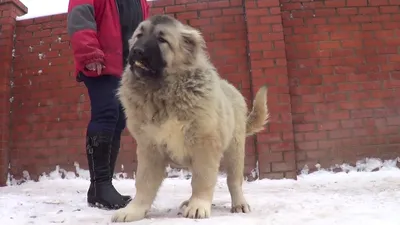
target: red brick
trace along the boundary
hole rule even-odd
[[[181,13],[176,13],[176,18],[180,20],[195,19],[199,18],[198,17],[198,16],[197,12],[179,12]]]
[[[280,7],[269,7],[269,12],[272,16],[273,15],[281,14],[281,10]]]
[[[306,154],[307,159],[310,160],[310,159],[312,160],[324,158],[328,158],[329,156],[328,157],[328,152],[326,151],[319,150],[317,151],[307,151]]]
[[[315,18],[308,18],[306,21],[306,23],[311,25],[312,24],[325,24],[327,23],[327,19],[325,18],[313,17]]]
[[[398,6],[380,6],[379,9],[381,13],[398,13],[400,11]]]
[[[283,162],[278,162],[280,163],[272,163],[272,171],[274,172],[289,171],[293,171],[295,168],[295,164]]]
[[[400,117],[390,117],[388,118],[387,119],[387,124],[391,126],[396,125],[400,125]]]
[[[360,15],[361,14],[365,15],[372,14],[379,14],[379,8],[377,7],[363,7],[359,8]]]
[[[279,0],[272,0],[270,1],[257,1],[257,6],[260,7],[275,7],[279,6]]]
[[[307,141],[324,140],[328,138],[326,137],[328,137],[326,132],[324,131],[320,131],[322,132],[309,132],[304,134],[305,140]]]
[[[347,7],[345,8],[339,8],[337,9],[337,13],[340,15],[354,15],[358,14],[358,8],[355,8]]]
[[[340,128],[340,124],[339,121],[333,121],[331,122],[321,122],[318,126],[318,130],[333,130],[338,129]]]
[[[336,9],[332,8],[322,8],[315,10],[315,14],[311,15],[314,16],[314,15],[320,17],[332,16],[336,15]]]
[[[362,31],[363,30],[378,30],[382,29],[382,25],[379,23],[363,23],[365,24],[361,24]]]
[[[352,132],[349,130],[335,130],[333,131],[329,131],[329,137],[330,139],[345,138],[350,137],[352,136]]]
[[[187,10],[185,6],[186,5],[176,5],[174,6],[166,6],[165,9],[165,13],[171,13],[182,12]]]
[[[210,1],[208,4],[210,9],[211,8],[226,8],[230,6],[230,5],[229,1],[225,0],[221,0],[223,1]]]
[[[340,42],[336,41],[331,41],[327,42],[320,42],[319,46],[321,50],[322,49],[336,49],[341,47],[341,46]]]
[[[369,5],[372,6],[376,6],[389,5],[389,0],[379,0],[377,1],[369,1]]]
[[[225,8],[223,9],[222,10],[222,14],[225,15],[242,15],[243,13],[243,8]]]
[[[398,5],[396,6],[400,5],[400,1],[398,0],[389,0],[389,4],[392,5]]]
[[[311,131],[315,131],[316,129],[316,125],[311,123],[312,124],[298,124],[294,125],[294,131],[297,132]]]
[[[222,15],[222,11],[219,9],[210,9],[206,10],[200,11],[200,15],[199,13],[200,18],[210,17],[214,17]]]
[[[269,14],[268,9],[266,8],[261,8],[257,9],[248,9],[247,8],[246,13],[249,17],[254,16],[264,16]]]
[[[368,6],[368,0],[350,0],[352,1],[347,1],[347,6],[351,7],[358,6]]]
[[[341,7],[345,7],[346,5],[346,0],[332,0],[328,1],[325,1],[324,3],[326,7],[332,7],[336,8]]]
[[[331,17],[333,18],[329,18],[328,23],[331,24],[345,24],[350,22],[350,19],[347,17]]]
[[[300,150],[314,150],[318,149],[318,143],[317,141],[313,141],[311,142],[301,142],[297,143],[297,149]]]

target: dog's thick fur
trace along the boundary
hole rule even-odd
[[[257,92],[253,105],[252,111],[248,113],[247,106],[244,98],[236,88],[220,77],[207,55],[204,40],[200,32],[193,28],[183,24],[171,17],[163,15],[159,15],[149,18],[141,23],[130,41],[132,49],[139,37],[144,40],[153,36],[162,35],[166,42],[159,42],[160,54],[164,61],[164,67],[160,76],[156,77],[146,76],[132,67],[133,62],[127,66],[124,72],[118,94],[126,113],[128,130],[137,142],[138,167],[136,177],[136,196],[126,207],[116,211],[111,220],[115,222],[127,222],[143,219],[153,203],[159,188],[165,176],[165,168],[170,162],[188,168],[192,173],[192,196],[180,206],[184,207],[183,216],[190,218],[206,218],[210,216],[214,189],[222,156],[226,160],[227,183],[231,195],[232,205],[231,211],[247,213],[251,210],[242,191],[246,136],[251,135],[262,130],[269,117],[267,105],[267,90],[264,86]]]

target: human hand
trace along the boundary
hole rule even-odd
[[[92,62],[94,63],[90,63],[86,65],[86,69],[90,70],[91,71],[97,71],[97,74],[100,75],[102,71],[103,68],[105,68],[105,66],[98,62]]]

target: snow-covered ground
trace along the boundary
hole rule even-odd
[[[159,194],[147,219],[129,224],[178,225],[182,224],[227,225],[237,224],[256,225],[351,225],[359,224],[368,225],[400,225],[400,170],[395,166],[397,160],[382,162],[376,159],[371,159],[360,163],[356,167],[342,166],[348,172],[333,173],[325,170],[321,170],[313,173],[300,175],[297,180],[260,180],[244,184],[244,190],[253,211],[249,214],[233,214],[229,213],[230,197],[223,175],[219,180],[216,190],[212,215],[211,219],[195,220],[181,218],[178,214],[178,205],[190,196],[190,181],[182,178],[172,178],[166,179],[161,188]],[[43,177],[39,182],[28,181],[20,185],[13,185],[0,188],[0,212],[1,224],[8,225],[42,225],[53,224],[76,225],[109,225],[112,212],[88,207],[85,202],[85,196],[88,185],[87,174],[78,179],[71,173],[64,179],[60,178],[58,170],[48,176]],[[118,190],[125,194],[134,194],[134,179],[121,179],[114,182]]]
[[[195,220],[181,218],[178,214],[178,205],[190,196],[190,181],[182,178],[170,178],[165,180],[160,190],[159,194],[147,219],[132,224],[177,225],[186,224],[223,225],[227,224],[254,225],[352,225],[358,224],[367,225],[400,225],[400,170],[396,166],[396,160],[383,163],[375,159],[371,159],[354,167],[346,166],[341,167],[347,172],[334,173],[323,170],[310,174],[301,174],[297,180],[260,180],[244,184],[244,191],[253,211],[249,214],[229,214],[230,196],[223,175],[219,179],[214,199],[214,205],[211,219]],[[0,188],[0,219],[2,225],[42,225],[53,224],[76,225],[101,225],[110,224],[110,219],[113,212],[87,207],[85,200],[86,191],[89,183],[87,179],[87,172],[78,170],[79,177],[75,177],[73,173],[68,173],[65,179],[61,179],[60,170],[56,171],[48,176],[44,176],[39,182],[28,181],[20,185],[12,185]],[[68,0],[21,0],[28,8],[29,13],[16,19],[20,20],[63,13],[67,12]],[[134,179],[121,179],[114,182],[120,192],[126,194],[134,194]],[[381,168],[376,172],[370,172],[377,168]]]

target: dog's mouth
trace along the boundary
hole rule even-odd
[[[150,71],[150,68],[149,70],[148,65],[147,67],[143,61],[134,61],[134,66],[144,70],[146,71]]]
[[[136,68],[137,70],[137,68],[147,73],[148,74],[154,74],[157,72],[151,68],[145,61],[137,60],[135,60],[132,65],[132,69]]]

